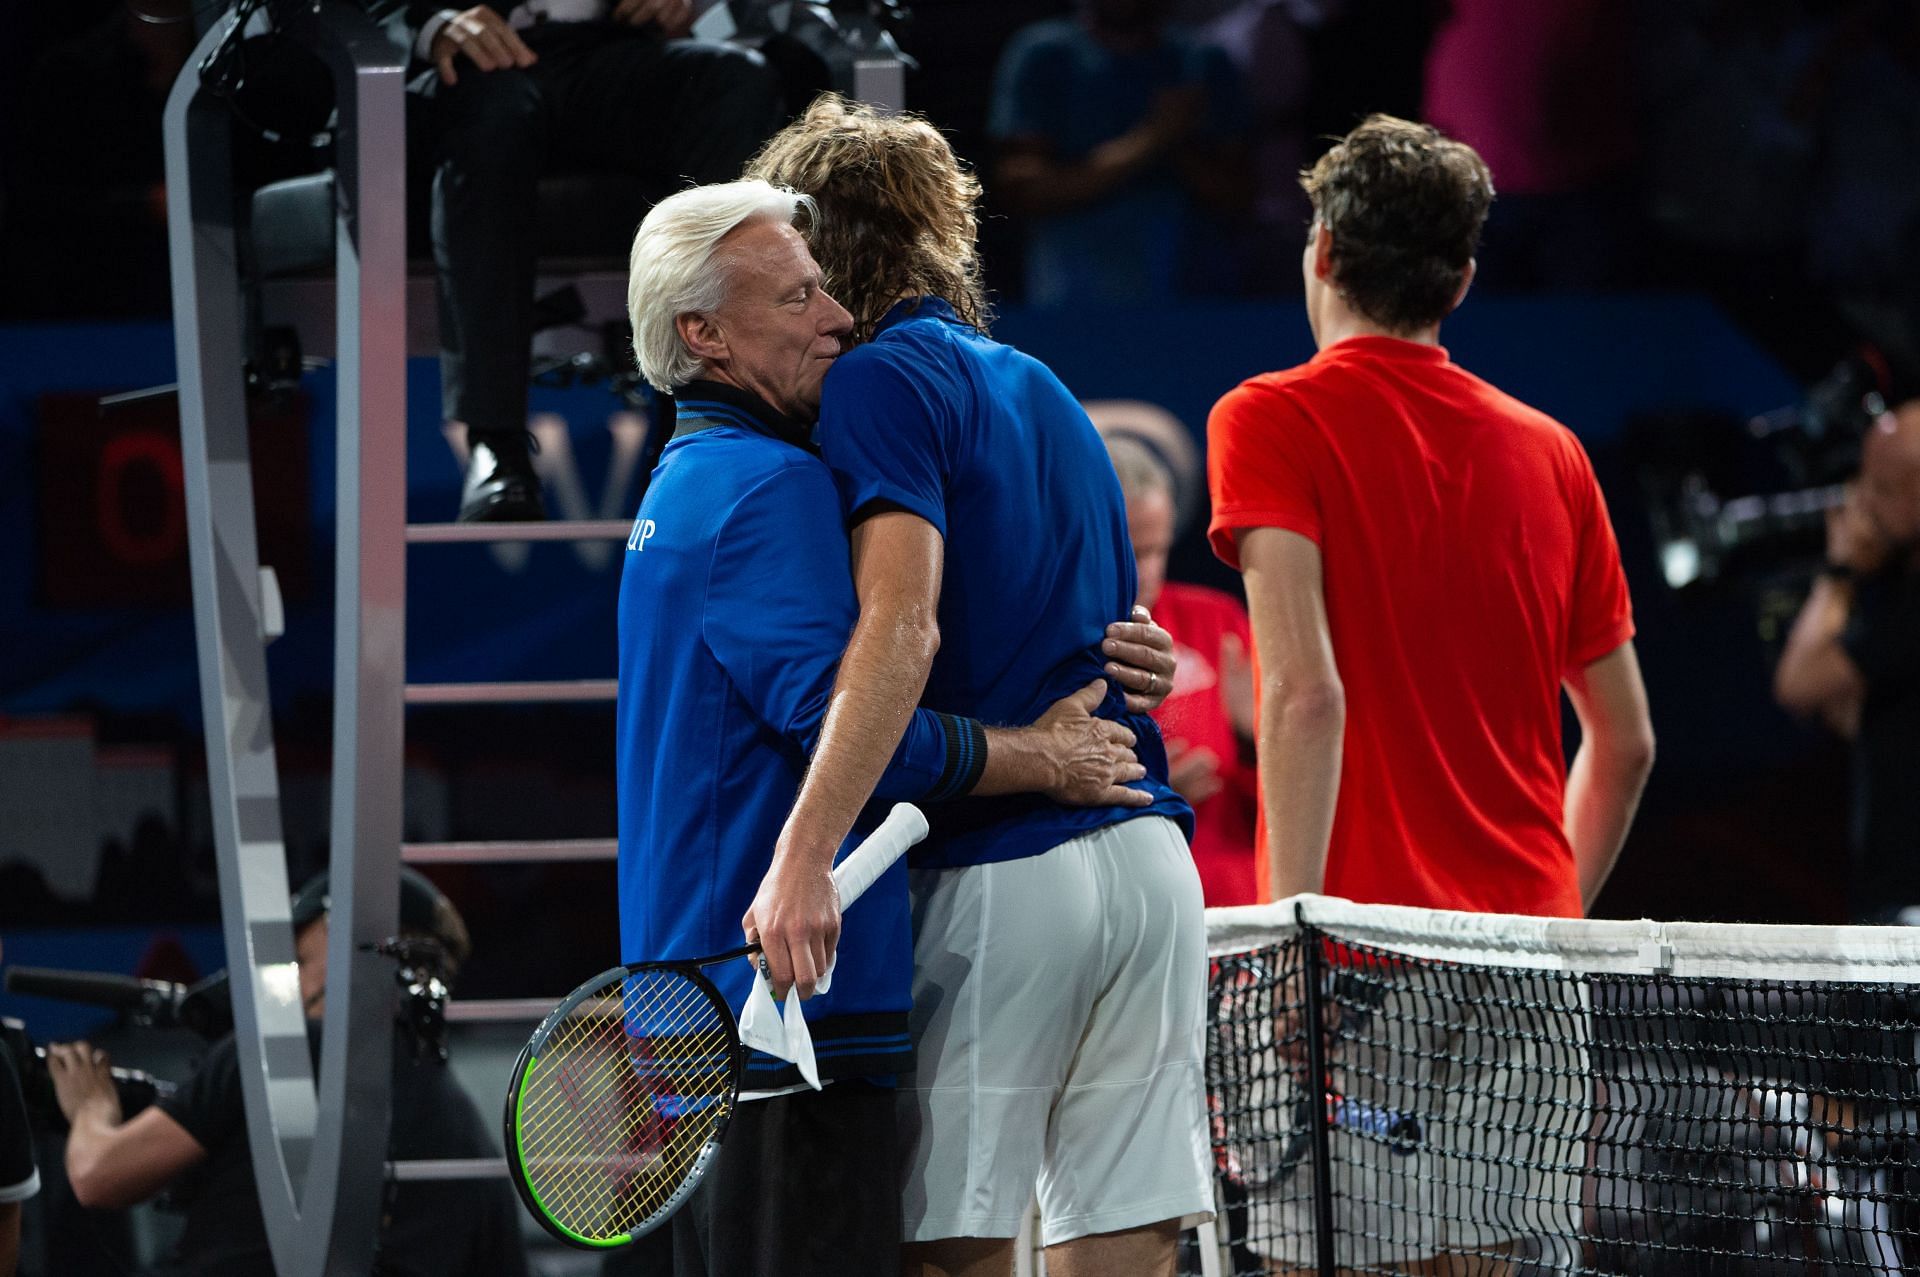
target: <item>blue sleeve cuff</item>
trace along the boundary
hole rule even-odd
[[[852,527],[873,511],[874,506],[881,505],[900,509],[923,519],[937,531],[944,541],[947,537],[946,512],[942,501],[928,498],[901,486],[874,479],[843,482],[843,501],[848,526]]]
[[[874,797],[879,800],[941,802],[966,796],[979,782],[985,766],[987,750],[984,727],[973,719],[917,709],[888,767],[876,787]]]

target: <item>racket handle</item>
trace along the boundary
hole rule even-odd
[[[925,838],[929,829],[925,816],[912,804],[900,803],[895,805],[880,826],[831,871],[838,892],[841,910],[845,911],[910,847]]]

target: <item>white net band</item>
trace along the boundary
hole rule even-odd
[[[1648,920],[1595,920],[1470,913],[1403,906],[1360,904],[1334,897],[1305,894],[1270,904],[1207,910],[1209,953],[1218,956],[1284,943],[1298,934],[1302,924],[1339,939],[1421,958],[1457,963],[1590,973],[1672,975],[1678,977],[1920,984],[1920,928],[1659,922]]]

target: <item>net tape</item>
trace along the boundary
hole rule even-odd
[[[1444,1253],[1460,1272],[1547,1274],[1920,1273],[1920,934],[1896,928],[1830,928],[1587,921],[1462,914],[1303,897],[1273,905],[1208,911],[1212,974],[1207,1056],[1211,1129],[1231,1272],[1403,1272]],[[1316,1080],[1306,1030],[1310,1000],[1323,1018]]]
[[[1334,897],[1303,895],[1270,904],[1207,910],[1208,950],[1215,956],[1287,942],[1306,926],[1377,949],[1446,961],[1576,972],[1671,975],[1709,978],[1920,983],[1920,928],[1659,922],[1650,920],[1593,920],[1468,913],[1403,906],[1358,904]]]

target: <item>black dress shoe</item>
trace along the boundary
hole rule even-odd
[[[543,521],[547,518],[540,494],[540,484],[525,448],[504,447],[497,449],[487,441],[473,442],[463,485],[458,521],[463,523],[492,522]]]

